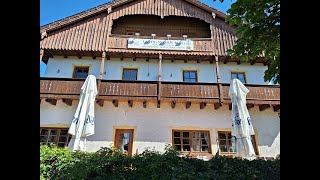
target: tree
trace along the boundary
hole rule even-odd
[[[280,84],[280,0],[237,0],[227,12],[227,20],[230,25],[234,25],[237,27],[236,31],[237,41],[232,49],[228,50],[228,54],[238,59],[242,62],[249,62],[257,57],[261,55],[265,57],[266,60],[270,62],[268,69],[265,71],[264,80]],[[222,3],[224,0],[220,0]]]

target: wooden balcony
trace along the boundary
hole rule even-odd
[[[230,99],[228,96],[229,84],[221,84],[222,91],[219,91],[219,84],[215,83],[194,83],[172,82],[142,81],[130,81],[108,80],[102,80],[99,86],[97,102],[102,107],[104,101],[112,101],[115,106],[118,106],[118,101],[128,101],[129,106],[132,106],[133,101],[142,101],[145,108],[147,101],[157,102],[159,107],[161,102],[171,102],[171,105],[174,109],[176,102],[182,102],[186,103],[186,108],[190,107],[191,103],[200,104],[201,109],[205,108],[208,103],[214,104],[216,109],[220,107],[222,103],[231,105]],[[72,100],[75,100],[79,98],[80,90],[85,80],[83,79],[50,78],[40,78],[40,99],[44,99],[55,106],[57,100],[61,100],[67,104],[72,106]],[[268,85],[257,85],[247,84],[245,85],[250,91],[247,96],[247,104],[248,108],[258,105],[261,111],[271,107],[276,111],[280,109],[280,86]]]

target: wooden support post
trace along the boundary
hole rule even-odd
[[[220,103],[214,103],[214,109],[217,110],[223,105],[219,102]]]
[[[118,105],[119,101],[117,100],[112,100],[113,105],[116,107],[118,107]]]
[[[223,101],[223,96],[224,98],[223,93],[223,91],[221,82],[220,77],[220,72],[218,60],[218,56],[215,56],[216,70],[215,68],[216,72],[216,76],[218,85],[219,95],[219,100],[220,106],[221,108]],[[219,107],[219,106],[215,106],[215,107]]]
[[[160,108],[161,102],[160,100],[157,100],[157,108]]]
[[[106,52],[105,51],[102,53],[102,57],[101,61],[99,75],[97,88],[98,94],[99,97],[99,92],[102,78],[103,78],[104,69],[104,65],[106,56]]]
[[[158,99],[160,102],[161,96],[161,88],[162,74],[162,54],[159,54],[159,58],[158,73]]]
[[[254,107],[254,104],[248,103],[246,105],[248,110]]]
[[[41,63],[44,53],[44,49],[40,49],[40,63]]]

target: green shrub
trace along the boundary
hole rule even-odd
[[[54,148],[55,147],[40,146],[40,173],[41,171],[40,179],[45,179],[86,180],[119,179],[130,180],[137,179],[141,180],[170,179],[181,179],[185,180],[192,179],[218,180],[225,179],[231,180],[235,179],[239,180],[244,179],[280,179],[280,159],[272,161],[256,160],[252,161],[228,158],[221,156],[213,158],[207,161],[185,157],[178,157],[179,153],[168,146],[163,154],[153,150],[147,150],[140,154],[129,157],[117,150],[105,147],[94,153],[72,152],[66,149]]]

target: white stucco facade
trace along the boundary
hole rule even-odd
[[[122,78],[123,68],[134,68],[138,69],[138,74],[137,79],[144,81],[158,81],[158,60],[154,59],[150,59],[147,63],[145,59],[136,59],[136,61],[126,58],[122,60],[115,58],[111,58],[110,60],[106,60],[104,70],[103,79],[112,80],[121,80]],[[192,61],[185,63],[181,60],[176,60],[172,63],[171,60],[162,60],[162,80],[166,81],[183,82],[183,71],[188,70],[197,71],[198,82],[206,82],[213,83],[217,82],[216,78],[215,63],[211,64],[208,62],[197,63],[196,61]],[[94,59],[87,57],[80,59],[76,57],[71,57],[65,58],[57,56],[49,59],[44,77],[72,78],[74,66],[89,66],[89,74],[94,74],[97,78],[99,75],[101,59],[99,58]],[[226,64],[219,63],[220,68],[221,80],[222,83],[230,83],[231,77],[231,72],[245,72],[247,83],[250,84],[269,84],[269,82],[265,82],[263,78],[265,70],[267,70],[267,67],[260,63],[252,65],[245,63],[239,64],[231,62]]]
[[[177,103],[176,107],[172,109],[169,103],[161,103],[161,107],[157,108],[155,103],[148,103],[147,108],[143,108],[142,103],[135,102],[131,109],[126,102],[119,102],[119,107],[114,107],[110,101],[106,101],[103,107],[97,106],[95,108],[96,121],[95,122],[95,134],[88,138],[88,151],[95,151],[102,147],[110,147],[113,143],[116,128],[126,127],[134,129],[133,149],[133,153],[140,153],[148,148],[160,151],[164,151],[165,145],[172,142],[172,129],[201,130],[209,130],[211,139],[211,143],[212,153],[215,154],[217,150],[217,130],[231,127],[231,123],[230,119],[231,113],[226,105],[217,110],[214,109],[213,105],[208,105],[206,108],[199,110],[199,104],[194,104],[187,110],[184,103]],[[278,114],[270,108],[261,112],[256,106],[249,110],[252,120],[253,125],[257,133],[257,141],[259,148],[260,156],[267,157],[274,157],[280,153],[280,120]],[[42,102],[40,106],[40,127],[69,127],[78,102],[74,100],[72,106],[68,106],[59,99],[55,107],[47,102]]]

